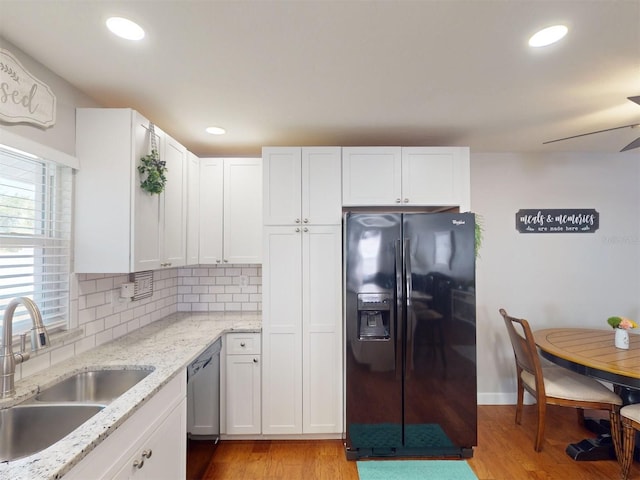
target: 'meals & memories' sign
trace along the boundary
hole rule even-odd
[[[599,213],[594,209],[521,209],[515,214],[516,228],[520,233],[594,233],[599,227]]]
[[[55,124],[56,110],[56,98],[48,86],[30,74],[14,56],[6,50],[0,48],[0,120],[10,123],[29,123],[44,127],[49,127]]]

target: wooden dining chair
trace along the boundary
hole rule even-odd
[[[542,450],[545,428],[546,404],[578,408],[578,419],[584,422],[583,409],[605,410],[609,412],[615,449],[617,454],[620,450],[619,431],[619,414],[622,401],[620,397],[595,379],[576,373],[559,366],[542,366],[531,329],[527,320],[510,317],[504,309],[499,309],[509,334],[515,357],[517,376],[517,392],[516,423],[521,424],[523,407],[524,391],[528,391],[535,399],[537,406],[537,430],[534,447],[537,452]]]
[[[634,456],[636,431],[640,431],[640,404],[633,404],[622,407],[620,411],[622,426],[622,453],[617,456],[621,465],[621,480],[627,480],[632,462],[633,464]]]

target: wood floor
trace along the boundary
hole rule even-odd
[[[566,445],[595,435],[577,424],[576,417],[572,410],[559,407],[550,407],[547,414],[547,426],[543,451],[537,454],[533,449],[535,425],[535,412],[532,405],[525,407],[522,426],[514,425],[515,406],[479,406],[478,411],[478,445],[468,462],[480,480],[616,480],[620,478],[619,466],[615,460],[585,461],[574,461],[565,452]],[[223,441],[215,447],[209,442],[189,442],[187,478],[193,480],[358,480],[356,462],[346,461],[342,441]],[[636,462],[630,471],[630,479],[640,480],[640,463]]]

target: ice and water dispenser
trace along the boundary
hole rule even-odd
[[[387,293],[357,293],[358,323],[358,336],[359,340],[388,340],[390,337],[391,311],[392,296]]]

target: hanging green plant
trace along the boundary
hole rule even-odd
[[[140,158],[141,164],[137,167],[141,177],[141,183],[140,185],[142,189],[152,194],[159,194],[163,192],[167,180],[166,175],[167,170],[165,161],[160,160],[157,150],[153,149],[150,154],[149,154]]]
[[[480,258],[479,251],[482,245],[484,232],[483,219],[479,214],[475,214],[475,257]]]

